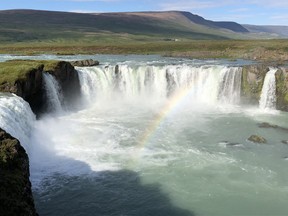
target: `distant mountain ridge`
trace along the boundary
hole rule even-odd
[[[288,26],[284,26],[268,25],[250,25],[245,24],[241,25],[243,26],[252,33],[267,33],[272,35],[281,37],[286,38],[288,38]]]
[[[180,12],[190,20],[197,24],[204,25],[208,27],[217,28],[227,29],[232,31],[235,32],[247,33],[249,32],[246,28],[239,24],[235,22],[224,21],[218,22],[207,20],[200,16],[192,14],[193,13],[187,12]]]
[[[187,39],[200,40],[207,39],[211,40],[224,39],[242,39],[257,38],[254,34],[250,34],[251,27],[244,26],[234,22],[215,22],[193,14],[189,12],[175,11],[151,12],[92,13],[80,13],[30,10],[4,10],[0,12],[0,42],[15,42],[52,41],[83,40],[106,41],[110,38],[114,37],[113,41],[123,39],[124,41],[131,40],[137,41],[142,40],[166,40]],[[270,37],[271,32],[268,33]]]

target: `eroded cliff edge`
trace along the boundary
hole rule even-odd
[[[242,71],[241,90],[242,102],[249,104],[258,104],[260,98],[262,87],[264,82],[265,76],[272,66],[267,64],[257,64],[251,65],[243,66]],[[276,105],[276,109],[284,111],[288,111],[288,67],[280,66],[273,66],[277,68],[276,77],[276,94],[277,100]]]
[[[21,215],[24,216],[35,216],[37,215],[32,195],[31,184],[29,180],[30,173],[29,172],[29,161],[28,156],[18,140],[13,137],[0,128],[0,215],[11,216]]]
[[[44,61],[22,60],[15,60],[6,62],[0,64],[1,75],[4,74],[0,80],[0,91],[13,93],[21,97],[28,102],[32,110],[38,118],[42,114],[47,112],[47,96],[45,91],[45,87],[43,79],[43,73],[49,73],[53,75],[58,82],[61,88],[64,100],[66,107],[72,108],[76,106],[76,101],[80,96],[80,84],[78,74],[74,67],[69,62],[61,61]]]
[[[47,73],[52,74],[59,84],[65,101],[65,105],[70,108],[76,106],[76,102],[80,95],[80,84],[78,74],[74,67],[69,62],[61,61],[49,61],[15,60],[1,63],[0,68],[0,91],[13,93],[21,97],[28,102],[32,110],[38,117],[47,111],[47,94],[44,83],[43,73]],[[0,128],[0,215],[11,216],[32,216],[37,215],[33,199],[29,177],[29,161],[28,156],[18,140],[13,137]]]

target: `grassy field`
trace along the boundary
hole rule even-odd
[[[5,54],[27,55],[48,54],[70,55],[77,54],[157,54],[169,56],[206,59],[209,58],[219,58],[236,59],[238,58],[254,60],[271,61],[283,62],[288,61],[288,40],[206,40],[190,40],[184,39],[180,41],[165,41],[157,40],[157,38],[148,38],[142,40],[130,39],[124,39],[120,37],[116,40],[115,35],[105,39],[106,41],[100,39],[95,41],[64,40],[28,43],[0,44],[0,53]]]
[[[53,70],[56,66],[58,62],[59,61],[44,61],[24,60],[10,60],[12,61],[0,62],[0,85],[6,83],[13,83],[16,81],[14,80],[24,79],[27,73],[34,69],[36,69],[42,66],[42,65],[46,66],[43,68],[46,70]]]
[[[173,11],[167,12],[118,13],[94,14],[86,14],[59,12],[27,10],[14,10],[10,11],[0,11],[0,54],[7,54],[26,55],[49,54],[57,54],[61,55],[78,54],[158,54],[167,56],[171,56],[193,58],[220,58],[237,59],[237,58],[268,61],[284,62],[288,60],[288,40],[261,40],[261,38],[268,35],[249,33],[241,30],[243,27],[236,23],[219,23],[207,20],[203,18],[190,13]],[[239,29],[242,31],[232,31],[231,29]]]

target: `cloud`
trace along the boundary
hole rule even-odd
[[[270,17],[270,19],[275,20],[279,20],[283,22],[284,20],[287,24],[288,22],[288,15],[286,14],[282,15],[275,15]]]
[[[268,7],[281,8],[285,7],[283,8],[288,8],[288,1],[286,0],[246,0],[246,4],[252,4],[257,5],[261,7]]]
[[[233,13],[246,12],[250,11],[250,9],[248,8],[236,8],[238,9],[234,9],[228,12]]]

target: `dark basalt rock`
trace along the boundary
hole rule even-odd
[[[74,66],[81,67],[88,67],[95,66],[99,65],[99,61],[93,60],[94,59],[90,59],[86,60],[81,60],[73,61],[70,63]]]
[[[267,122],[261,122],[263,123],[259,123],[258,126],[258,127],[263,128],[278,128],[278,126],[276,125],[271,124]]]
[[[80,83],[77,71],[75,69],[69,62],[62,61],[56,62],[55,66],[51,69],[45,70],[45,60],[43,64],[37,68],[34,68],[28,71],[27,72],[24,78],[18,79],[13,83],[1,84],[1,91],[14,93],[22,98],[29,103],[31,109],[36,115],[38,117],[42,114],[47,112],[47,97],[46,92],[44,87],[43,76],[43,72],[47,72],[53,75],[58,82],[62,91],[65,105],[71,109],[77,106],[77,101],[80,97],[81,91]]]
[[[271,128],[284,131],[287,132],[288,132],[288,128],[283,127],[276,125],[271,124],[266,122],[261,122],[263,123],[259,123],[258,126],[260,128]]]
[[[29,162],[28,157],[24,149],[20,144],[18,140],[13,137],[0,128],[0,215],[11,216],[35,216],[37,215],[34,204],[31,188],[31,184],[29,180]]]
[[[247,139],[250,141],[256,143],[267,143],[267,141],[264,137],[257,135],[252,135]]]
[[[33,112],[37,115],[43,111],[45,107],[45,99],[46,101],[43,85],[42,75],[44,67],[42,64],[39,68],[35,68],[28,72],[25,79],[22,79],[16,80],[15,85],[15,94],[21,97],[30,104],[30,106]]]

